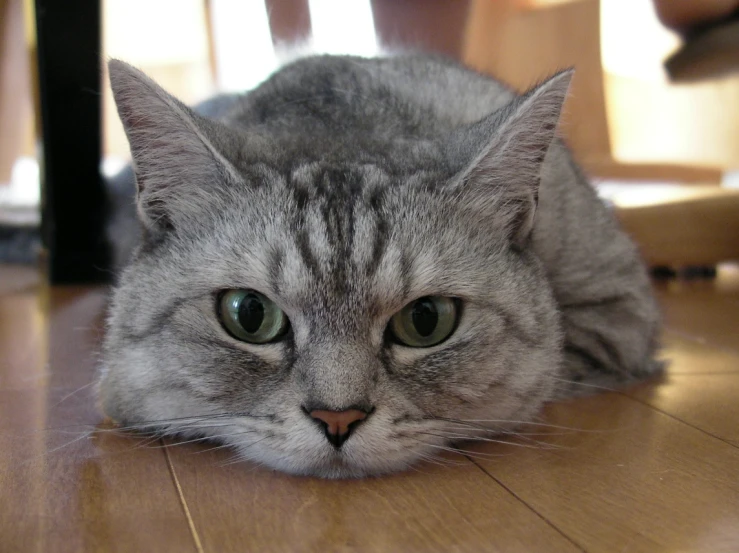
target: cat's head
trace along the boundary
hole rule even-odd
[[[540,166],[552,138],[570,75],[561,74],[482,121],[407,150],[420,153],[418,162],[406,158],[404,168],[354,159],[302,159],[263,131],[236,130],[198,116],[135,69],[115,60],[110,66],[112,85],[132,150],[138,182],[137,206],[145,236],[130,265],[122,273],[111,308],[99,389],[105,412],[123,425],[192,437],[207,436],[233,445],[243,457],[289,472],[334,477],[360,476],[402,469],[419,459],[437,454],[447,443],[530,418],[552,394],[559,369],[561,337],[558,315],[548,282],[529,245],[534,219]],[[435,153],[438,163],[428,162],[429,152]],[[292,137],[293,143],[312,138]]]

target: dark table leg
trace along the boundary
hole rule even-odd
[[[100,82],[101,78],[101,9],[99,0],[35,0],[38,43],[38,64],[42,129],[42,227],[45,246],[48,250],[49,272],[52,283],[101,282],[109,279],[109,253],[104,239],[105,205],[106,198],[100,172],[101,132]]]

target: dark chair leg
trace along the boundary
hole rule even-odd
[[[85,283],[109,280],[109,254],[104,236],[106,198],[100,173],[101,130],[100,103],[101,8],[99,0],[35,0],[38,44],[38,64],[42,138],[42,226],[44,243],[48,251],[49,272],[52,283]]]

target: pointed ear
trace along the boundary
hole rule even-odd
[[[223,188],[239,177],[229,162],[223,157],[214,144],[214,138],[223,140],[224,129],[220,129],[216,123],[199,116],[156,84],[142,72],[119,60],[112,60],[108,64],[111,84],[117,108],[130,144],[137,184],[137,203],[139,216],[148,231],[159,232],[196,221],[205,209],[216,207],[223,199]]]
[[[515,99],[512,103],[482,120],[456,133],[448,145],[447,153],[458,163],[462,160],[463,168],[455,177],[453,186],[457,190],[459,199],[474,211],[482,211],[502,222],[514,244],[524,246],[533,227],[542,162],[555,136],[555,131],[574,70],[569,69],[560,73]]]

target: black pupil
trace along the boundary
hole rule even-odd
[[[412,320],[415,328],[419,335],[423,337],[427,337],[431,335],[435,329],[438,323],[438,313],[433,301],[427,298],[422,298],[413,305],[412,312]]]
[[[262,326],[264,319],[264,304],[257,296],[250,294],[245,296],[239,306],[238,313],[238,321],[245,332],[253,334]]]

